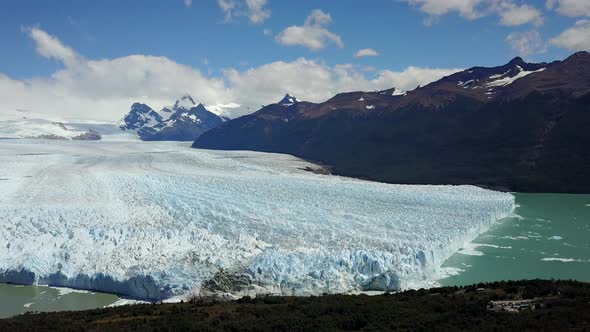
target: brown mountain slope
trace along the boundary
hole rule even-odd
[[[580,51],[565,60],[546,64],[528,64],[518,57],[506,65],[492,68],[476,67],[452,75],[403,95],[394,96],[386,91],[343,93],[321,104],[299,102],[286,106],[279,104],[270,105],[257,112],[228,122],[202,135],[192,146],[199,148],[216,149],[240,149],[287,153],[331,165],[338,174],[396,183],[439,184],[473,184],[516,191],[555,192],[590,192],[590,65],[590,54]]]

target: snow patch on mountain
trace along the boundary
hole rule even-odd
[[[404,96],[408,93],[406,91],[395,88],[394,87],[392,94],[392,96]]]
[[[393,87],[395,88],[387,89],[388,90],[375,91],[382,95],[386,95],[389,94],[392,96],[403,96],[407,95],[407,93],[406,91]]]
[[[466,82],[460,81],[456,84],[460,87],[464,87],[465,88],[469,86],[469,84],[473,83],[476,80],[472,79],[471,80],[465,81]]]
[[[169,107],[165,107],[158,111],[157,110],[158,115],[162,118],[162,121],[166,121],[176,112]]]
[[[300,102],[300,100],[295,97],[294,97],[287,93],[283,98],[278,104],[282,105],[283,106],[288,107]]]
[[[509,76],[488,82],[486,84],[487,87],[504,87],[511,84],[517,80],[529,75],[532,74],[544,71],[547,68],[542,68],[532,71],[527,71],[523,70],[523,68],[519,66],[516,66],[518,72],[519,73],[511,77]]]
[[[504,76],[508,74],[512,70],[509,70],[501,74],[496,74],[489,76],[489,79],[496,79]]]
[[[164,120],[161,115],[160,115],[147,105],[139,103],[134,103],[131,107],[130,112],[125,115],[123,119],[119,123],[120,127],[125,130],[137,130],[142,128],[151,126],[155,125],[159,123]]]
[[[185,112],[180,115],[183,117],[188,117],[191,121],[196,122],[201,122],[201,121],[197,116],[193,114],[189,114],[188,112]]]

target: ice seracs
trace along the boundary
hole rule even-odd
[[[0,282],[50,285],[116,293],[141,299],[160,300],[196,289],[237,294],[275,293],[289,295],[301,295],[376,290],[395,290],[431,285],[444,261],[500,219],[511,214],[515,198],[510,193],[501,193],[470,186],[417,186],[384,184],[334,176],[319,175],[302,170],[317,166],[291,156],[242,151],[219,151],[187,149],[186,144],[171,142],[115,142],[83,143],[59,142],[47,143],[0,141],[0,175],[3,179],[0,192]]]

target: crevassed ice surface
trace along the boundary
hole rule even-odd
[[[395,290],[421,286],[433,281],[444,261],[496,221],[510,214],[514,207],[514,196],[470,186],[423,186],[393,185],[311,173],[302,169],[314,165],[288,155],[248,152],[196,150],[183,143],[107,142],[76,142],[0,140],[0,282],[36,283],[112,292],[144,299],[164,299],[196,288],[222,292],[267,292],[298,295],[373,290]]]

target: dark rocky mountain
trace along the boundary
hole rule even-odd
[[[393,89],[383,91],[342,93],[323,103],[298,102],[288,106],[277,104],[269,105],[254,113],[229,121],[199,137],[193,144],[195,148],[246,150],[287,153],[331,166],[334,173],[385,182],[416,184],[472,184],[499,189],[530,192],[563,192],[590,193],[590,75],[590,53],[579,52],[562,61],[534,64],[516,58],[505,65],[491,68],[474,67],[406,93]]]
[[[159,123],[164,119],[160,115],[147,105],[140,103],[134,103],[131,107],[130,112],[125,115],[121,122],[120,127],[125,130],[137,130],[145,126],[156,125],[154,124]]]
[[[172,115],[178,112],[187,111],[198,105],[190,95],[186,94],[180,98],[175,101],[174,105],[170,107],[166,107],[162,108],[159,112],[162,118],[162,121],[168,120]]]
[[[15,137],[30,139],[57,140],[63,141],[70,140],[79,141],[83,140],[92,141],[97,141],[102,139],[102,135],[94,130],[83,126],[81,127],[71,124],[67,125],[61,122],[54,122],[42,119],[30,119],[32,120],[24,121],[12,122],[10,128],[18,133]]]
[[[125,130],[131,130],[136,131],[140,138],[145,141],[161,141],[165,140],[180,141],[193,141],[203,133],[218,126],[228,119],[208,111],[201,103],[197,105],[192,97],[188,95],[184,95],[174,103],[173,107],[165,107],[158,112],[155,111],[145,104],[135,103],[132,105],[131,110],[123,119],[120,127]]]
[[[141,128],[138,132],[141,139],[147,141],[161,141],[165,140],[180,141],[193,141],[205,132],[222,124],[225,120],[217,115],[209,111],[201,104],[187,110],[183,109],[172,114],[170,118],[153,126]]]
[[[93,130],[88,130],[88,131],[79,135],[72,137],[72,140],[80,140],[93,141],[100,140],[102,139],[102,135],[101,135],[97,132]]]
[[[287,107],[299,102],[300,102],[297,98],[292,96],[288,94],[286,94],[281,101],[278,102],[279,105]]]

